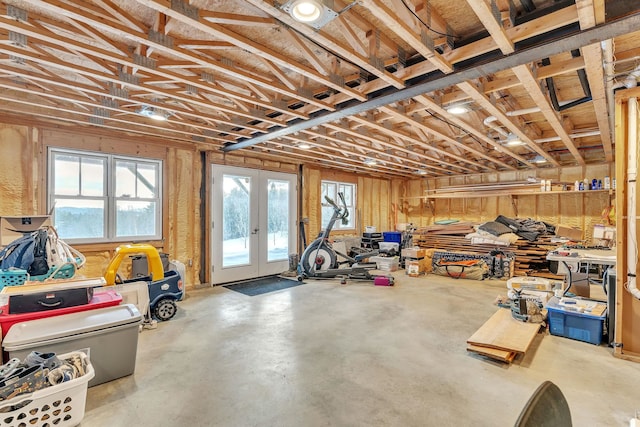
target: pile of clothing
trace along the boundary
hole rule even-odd
[[[85,375],[89,363],[88,356],[82,352],[74,352],[61,359],[54,353],[44,353],[32,350],[23,361],[17,358],[13,358],[0,367],[0,401],[8,400],[25,393],[31,393],[49,386],[60,384]]]

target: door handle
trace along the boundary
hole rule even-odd
[[[251,234],[257,234],[257,233],[259,230],[259,228],[255,228],[252,232]]]

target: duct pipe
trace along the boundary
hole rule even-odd
[[[587,131],[585,132],[569,134],[569,137],[573,139],[578,138],[593,136],[597,136],[601,134],[600,131]],[[550,142],[559,141],[562,139],[558,136],[554,137],[550,137],[546,138],[535,139],[534,142],[539,143],[543,143]]]
[[[640,76],[640,65],[639,65],[632,71],[629,74],[626,78],[624,82],[625,87],[629,89],[633,88],[637,86],[637,81]]]
[[[517,116],[527,114],[540,112],[542,108],[538,107],[533,107],[531,108],[522,109],[518,110],[508,111],[505,114],[508,116]]]
[[[495,116],[488,116],[483,121],[484,125],[493,129],[505,137],[508,137],[509,133],[507,132],[503,129],[497,124],[492,124],[498,120]]]
[[[636,185],[638,154],[638,135],[637,131],[638,117],[638,109],[637,98],[630,98],[628,104],[628,138],[627,171],[627,265],[628,272],[626,288],[635,298],[640,299],[640,291],[636,285],[636,276],[638,257],[638,250],[636,236]]]

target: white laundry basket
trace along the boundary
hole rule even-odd
[[[0,402],[0,425],[4,427],[34,426],[38,427],[53,426],[67,427],[79,425],[84,416],[88,384],[95,374],[94,368],[88,359],[86,372],[83,376],[27,394],[19,395],[12,399]],[[58,355],[59,360],[71,357],[75,352]]]

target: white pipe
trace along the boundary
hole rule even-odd
[[[497,118],[494,116],[487,116],[489,117],[485,118],[483,122],[485,126],[491,127],[493,129],[505,137],[508,137],[509,133],[504,130],[499,126],[497,124],[493,124],[493,122],[497,121]]]
[[[586,131],[584,132],[569,134],[570,139],[571,138],[578,138],[592,136],[596,136],[600,135],[600,131]],[[560,137],[556,136],[557,137],[552,137],[536,139],[535,138],[534,142],[539,143],[544,143],[549,142],[560,141],[561,139]]]
[[[640,291],[636,285],[636,276],[638,256],[638,251],[636,237],[636,183],[638,158],[637,123],[638,109],[637,98],[630,98],[628,104],[628,138],[627,171],[627,190],[628,194],[627,201],[627,268],[628,268],[626,289],[636,298],[640,300]]]
[[[508,116],[517,116],[527,114],[536,113],[541,111],[541,107],[533,107],[531,108],[522,109],[518,110],[508,111],[505,114]]]

